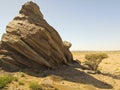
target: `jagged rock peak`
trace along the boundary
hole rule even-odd
[[[18,70],[22,68],[33,68],[38,69],[42,66],[45,66],[51,68],[55,68],[59,65],[64,64],[66,64],[73,61],[73,57],[72,54],[69,49],[71,46],[72,45],[68,42],[63,42],[59,34],[53,27],[49,25],[45,19],[44,19],[42,14],[40,11],[38,6],[34,3],[30,1],[30,2],[25,3],[22,7],[19,14],[7,25],[5,34],[3,34],[2,39],[0,42],[0,67],[1,67],[8,70],[15,71],[13,70]]]
[[[22,8],[19,13],[22,14],[29,16],[33,15],[31,16],[37,16],[43,18],[43,16],[38,5],[35,3],[31,1],[27,2],[22,6]]]

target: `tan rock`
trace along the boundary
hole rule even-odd
[[[66,41],[63,42],[63,43],[66,48],[69,49],[72,45],[70,42]]]
[[[71,52],[70,53],[69,49],[71,46],[71,44],[67,42],[63,42],[57,31],[45,21],[41,12],[39,9],[38,5],[30,1],[30,2],[25,3],[17,16],[7,25],[5,34],[3,34],[0,47],[0,54],[5,56],[0,61],[2,62],[1,66],[4,68],[5,64],[7,65],[9,62],[8,69],[10,69],[12,65],[17,67],[20,68],[24,68],[28,67],[31,68],[35,68],[43,65],[51,68],[55,68],[57,66],[61,64],[65,64],[74,60],[73,59]],[[6,58],[7,57],[9,58]],[[4,63],[5,62],[7,63]]]

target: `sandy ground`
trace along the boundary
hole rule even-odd
[[[99,69],[102,73],[103,74],[99,74],[91,75],[98,80],[105,82],[113,87],[110,89],[106,89],[109,90],[120,90],[120,84],[119,86],[120,82],[120,52],[102,52],[101,53],[105,53],[109,56],[106,60],[105,58],[101,63],[100,62]],[[100,53],[100,52],[72,52],[75,60],[76,59],[77,59],[81,61],[82,62],[84,62],[85,59],[84,58],[85,55],[91,53]],[[101,88],[97,88],[99,90],[103,90]]]
[[[100,69],[102,73],[100,74],[89,74],[85,72],[85,71],[81,69],[81,66],[77,63],[71,63],[70,66],[65,65],[61,66],[60,66],[56,69],[53,70],[49,69],[42,69],[42,67],[39,71],[37,70],[24,70],[21,72],[6,72],[3,70],[0,71],[0,75],[7,74],[11,74],[15,76],[16,77],[18,77],[18,81],[13,81],[12,83],[8,84],[7,89],[2,89],[5,90],[32,90],[29,88],[29,84],[32,82],[36,82],[40,84],[44,84],[52,86],[58,89],[59,90],[120,90],[120,52],[105,52],[108,54],[109,58],[103,60],[101,64],[99,66],[99,71]],[[84,61],[84,58],[85,54],[90,53],[95,53],[93,52],[72,52],[75,60],[76,59],[77,59],[82,62]],[[46,90],[57,90],[53,88],[51,88],[53,89],[49,88]],[[19,82],[23,82],[24,84],[25,85],[20,85]],[[24,73],[24,77],[23,75]]]

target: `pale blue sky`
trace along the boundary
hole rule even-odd
[[[37,3],[39,5],[44,17],[50,25],[51,25],[58,31],[64,41],[65,40],[69,41],[72,43],[72,47],[71,50],[120,50],[120,0],[31,0]],[[1,0],[0,3],[0,37],[2,36],[3,32],[5,32],[6,25],[17,15],[21,7],[27,0]]]

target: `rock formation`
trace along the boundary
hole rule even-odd
[[[16,70],[22,68],[37,68],[41,66],[46,66],[51,68],[55,68],[57,66],[61,64],[66,64],[69,62],[73,61],[73,58],[71,53],[69,50],[69,49],[71,46],[72,45],[68,42],[63,42],[57,31],[51,26],[46,22],[42,14],[39,9],[38,5],[30,1],[31,2],[28,2],[23,5],[21,10],[20,10],[18,15],[7,25],[5,34],[3,34],[0,44],[0,66],[6,69],[11,70]]]

